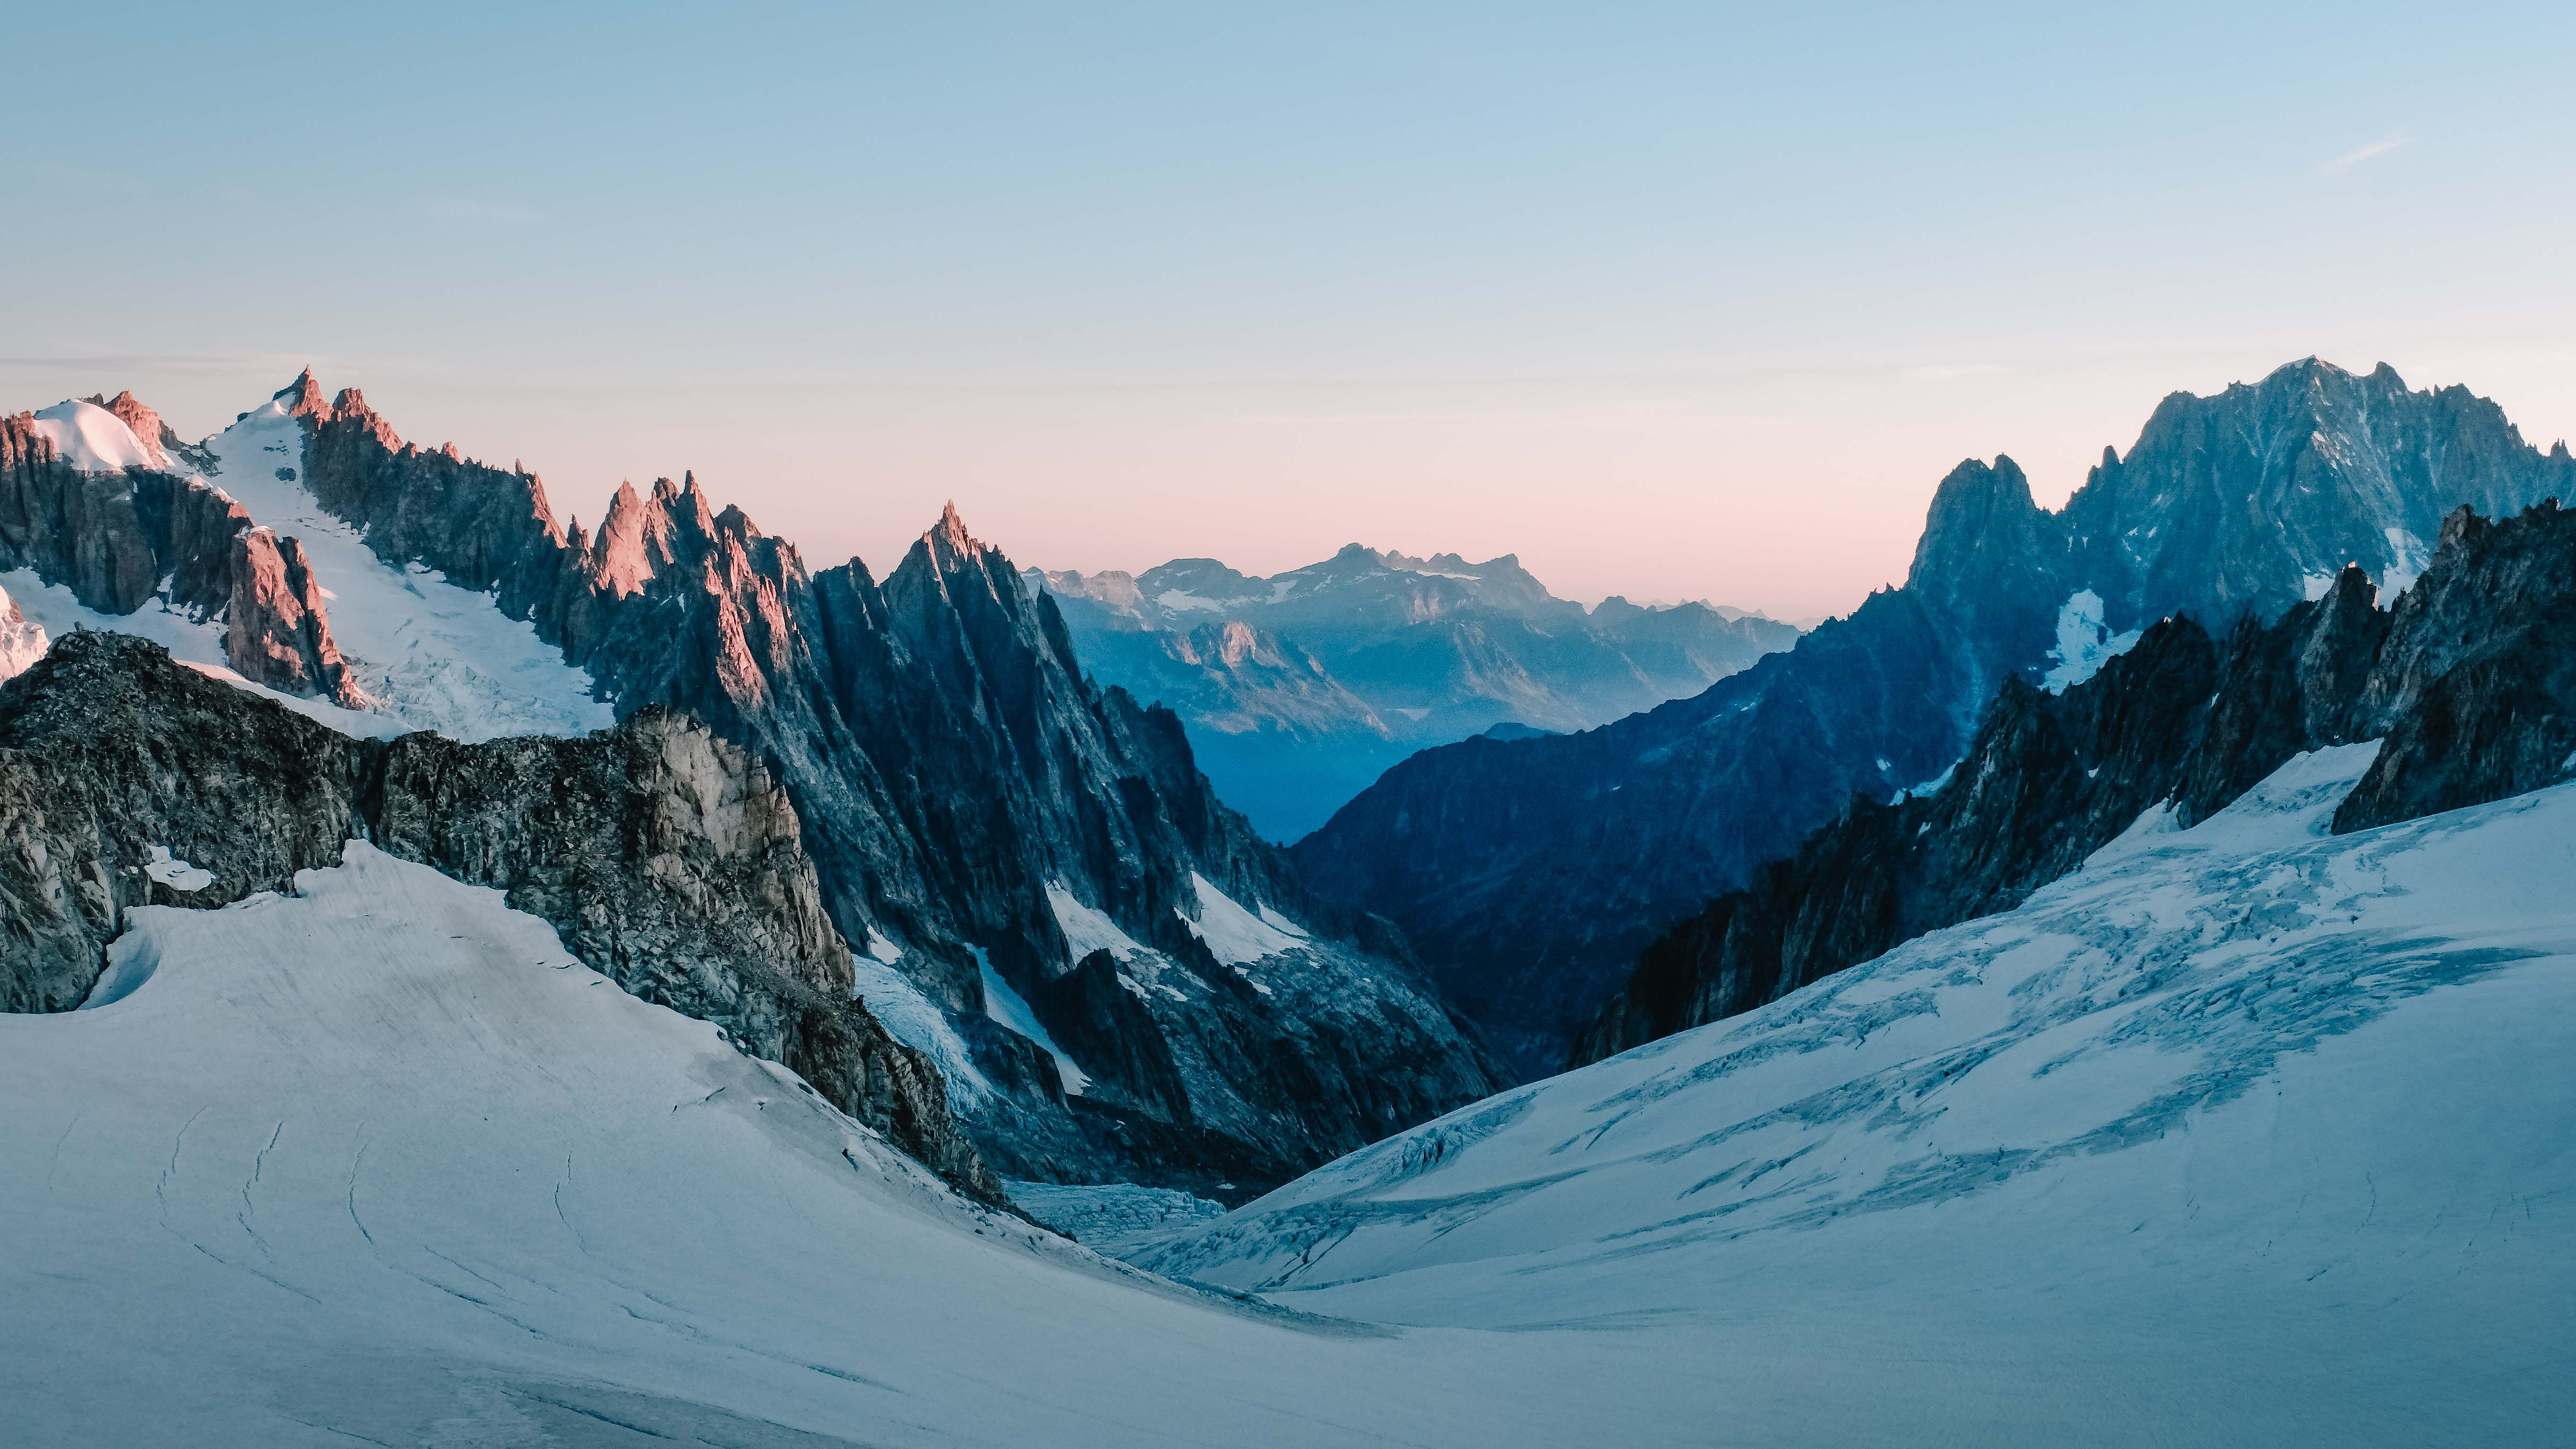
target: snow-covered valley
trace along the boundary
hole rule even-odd
[[[2535,1442],[2576,1408],[2576,1077],[2576,790],[2567,787],[2338,839],[2321,826],[2372,748],[2308,755],[2196,830],[2141,827],[2018,911],[1933,935],[1766,1008],[1513,1092],[1350,1156],[1234,1214],[1127,1249],[1148,1267],[1262,1295],[1285,1312],[1171,1285],[962,1200],[712,1027],[626,997],[498,897],[352,843],[343,866],[221,911],[137,910],[90,1010],[0,1018],[0,1210],[16,1226],[0,1382],[23,1442],[526,1444],[1654,1444],[1879,1442],[1893,1423],[1924,1444]]]
[[[2541,1443],[2576,1414],[2576,869],[2576,786],[2338,838],[2324,824],[2376,746],[2306,755],[2196,830],[2167,831],[2160,812],[2019,910],[1934,934],[1766,1007],[1507,1094],[1353,1155],[1138,1260],[1322,1313],[1417,1325],[1614,1333],[1636,1347],[1711,1334],[1729,1345],[1679,1373],[1727,1383],[1727,1442],[1864,1443],[1897,1422],[1921,1427],[1920,1443]]]
[[[566,954],[549,928],[480,891],[352,842],[345,865],[221,911],[137,910],[106,982],[114,1002],[56,1016],[0,1016],[0,1211],[15,1228],[0,1267],[0,1391],[12,1443],[32,1445],[567,1444],[1320,1444],[1575,1442],[1604,1427],[1623,1443],[1688,1443],[1661,1401],[1619,1403],[1620,1345],[1314,1323],[1174,1287],[958,1198],[776,1067],[736,1053],[711,1026],[632,999]],[[1542,1405],[1510,1391],[1560,1363],[1578,1364],[1595,1389]]]

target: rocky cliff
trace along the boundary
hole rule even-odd
[[[2359,566],[2346,567],[2320,599],[2292,604],[2271,624],[2247,612],[2220,643],[2187,615],[2166,619],[2092,678],[2055,695],[2007,678],[1951,778],[1891,803],[1856,796],[1834,822],[1653,942],[1572,1048],[1576,1066],[1758,1006],[1928,931],[2011,908],[2127,830],[2191,825],[2216,813],[2301,751],[2385,737],[2370,768],[2332,816],[2337,834],[2508,797],[2576,775],[2576,514],[2547,503],[2497,523],[2460,508],[2442,525],[2428,566],[2390,610],[2375,607],[2375,590]]]
[[[260,891],[292,891],[296,871],[334,865],[352,835],[468,882],[504,890],[512,906],[550,921],[572,953],[634,994],[722,1026],[745,1050],[789,1064],[832,1101],[972,1194],[995,1199],[1000,1189],[949,1114],[940,1075],[924,1057],[892,1038],[853,994],[849,954],[821,908],[820,890],[783,792],[763,768],[692,720],[652,709],[587,739],[507,739],[469,746],[428,734],[361,742],[177,663],[145,640],[86,631],[58,640],[48,657],[0,689],[0,1009],[68,1011],[89,993],[128,905],[222,906]]]
[[[2414,392],[2387,367],[2359,376],[2311,359],[2209,397],[2167,397],[2125,456],[2110,451],[2062,510],[2042,510],[2010,459],[1963,463],[1938,487],[1908,580],[1699,695],[1579,735],[1511,741],[1473,740],[1417,755],[1390,771],[1295,852],[1319,892],[1397,921],[1433,971],[1524,1071],[1547,1071],[1646,944],[1835,817],[1855,792],[1886,798],[1939,776],[1960,758],[2003,679],[2063,689],[2170,614],[2187,613],[2224,635],[2240,617],[2269,620],[2324,591],[2348,562],[2396,590],[2422,569],[2444,515],[2464,504],[2489,517],[2576,492],[2576,459],[2527,446],[2495,405],[2456,387]]]
[[[69,588],[83,605],[105,615],[130,615],[157,596],[198,618],[224,621],[228,662],[244,677],[289,693],[323,697],[345,708],[366,708],[367,700],[347,671],[331,632],[323,595],[297,538],[254,526],[246,511],[219,490],[171,468],[202,465],[204,454],[178,446],[156,414],[125,391],[110,403],[68,404],[106,414],[131,436],[137,463],[109,470],[64,455],[55,434],[30,413],[0,418],[0,568],[23,568]]]
[[[1391,928],[1313,898],[1290,865],[1208,790],[1176,717],[1084,678],[1058,611],[951,511],[881,581],[857,561],[818,570],[687,478],[619,490],[593,530],[559,521],[537,475],[406,442],[354,389],[328,397],[308,373],[203,450],[233,487],[276,516],[326,517],[337,575],[280,543],[249,572],[282,601],[262,617],[236,606],[226,657],[267,683],[338,678],[299,590],[336,587],[344,616],[418,675],[400,682],[429,695],[470,674],[480,720],[563,720],[579,711],[516,707],[511,675],[445,656],[475,639],[560,653],[547,677],[612,701],[621,720],[658,706],[688,713],[763,769],[793,811],[824,916],[877,975],[872,991],[909,997],[897,1019],[947,1067],[954,1100],[995,1162],[1016,1177],[1173,1182],[1234,1197],[1491,1091],[1502,1078],[1475,1036],[1416,974]],[[1131,1012],[1056,985],[1086,956],[1063,922],[1096,916],[1148,956],[1127,973],[1169,971]],[[166,514],[168,535],[232,539],[189,492],[138,466],[97,485],[127,490],[140,532]],[[1208,912],[1293,926],[1219,961],[1204,942]],[[208,587],[167,569],[173,599]],[[1166,1058],[1172,1067],[1151,1084],[1138,1064]],[[1096,1048],[1105,1062],[1096,1072],[1072,1063]],[[1050,1032],[1094,1044],[1070,1052]],[[379,657],[367,679],[393,678]]]

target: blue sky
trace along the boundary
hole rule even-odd
[[[948,498],[1021,561],[1093,569],[1203,553],[1266,572],[1345,543],[1520,556],[1563,593],[1727,599],[1795,614],[1839,610],[1902,569],[1932,484],[1960,456],[2012,452],[2052,501],[2170,389],[2207,390],[2309,353],[2490,393],[2540,442],[2576,429],[2570,9],[2498,6],[1833,7],[1674,5],[933,6],[717,7],[65,7],[12,19],[13,82],[0,97],[17,208],[0,307],[0,405],[129,386],[194,433],[314,364],[327,385],[358,384],[411,437],[537,467],[566,511],[591,516],[614,481],[688,469],[823,562],[858,552],[882,569]]]

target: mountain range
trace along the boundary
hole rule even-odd
[[[1210,793],[1176,717],[1084,678],[1060,617],[950,511],[881,582],[857,561],[819,570],[687,479],[618,489],[594,529],[559,523],[538,476],[403,441],[354,389],[327,398],[309,373],[198,447],[182,447],[132,395],[0,418],[0,585],[34,626],[141,633],[197,673],[136,650],[90,650],[24,677],[16,711],[47,782],[6,824],[26,845],[0,884],[18,904],[0,960],[13,1006],[67,1010],[92,988],[125,906],[168,897],[148,867],[173,857],[212,877],[186,899],[214,905],[283,886],[354,835],[507,891],[622,987],[712,1021],[823,1086],[859,1121],[923,1121],[912,1147],[988,1196],[998,1179],[1144,1182],[1234,1198],[1493,1089],[1501,1079],[1482,1047],[1408,965],[1398,932],[1312,898],[1281,854]],[[682,867],[749,851],[763,861],[751,899],[784,915],[685,946],[636,936],[622,899],[718,900],[742,888]],[[133,759],[194,760],[187,808],[133,787]],[[681,752],[683,733],[632,733],[656,709],[687,717],[713,741]],[[912,1086],[931,1081],[973,1145],[949,1143]],[[223,754],[229,738],[278,740],[273,767]],[[257,692],[180,689],[208,670]]]
[[[1422,752],[1395,767],[1294,849],[1310,883],[1329,899],[1397,921],[1431,969],[1525,1076],[1551,1071],[1648,943],[1837,816],[1856,793],[1883,800],[1940,781],[1964,753],[1988,702],[2007,677],[2055,690],[2082,679],[2164,617],[2186,613],[2216,634],[2323,595],[2347,563],[2358,563],[2393,594],[2423,570],[2446,513],[2463,505],[2490,519],[2576,492],[2576,459],[2528,446],[2496,406],[2460,387],[2413,391],[2386,365],[2358,376],[2312,358],[2206,397],[2177,392],[2159,404],[2126,454],[2110,449],[2061,510],[2042,509],[2009,457],[1963,463],[1939,484],[1907,580],[1703,692],[1577,735],[1472,740]]]
[[[2193,828],[2299,755],[2368,743],[2377,753],[2324,823],[2336,835],[2494,801],[2558,783],[2576,765],[2576,516],[2551,500],[2495,523],[2462,506],[2447,520],[2427,569],[2384,611],[2361,567],[2349,564],[2322,598],[2295,604],[2269,625],[2249,613],[2220,641],[2187,615],[2170,616],[2093,677],[2055,694],[2008,677],[1948,782],[1888,803],[1860,795],[1834,823],[1658,939],[1576,1043],[1574,1061],[1586,1062],[1759,1006],[1928,931],[2010,908],[2125,836]]]
[[[1421,749],[1486,733],[1556,733],[1585,729],[1702,689],[1795,641],[1799,629],[1751,612],[1698,602],[1648,608],[1614,595],[1591,608],[1554,596],[1511,555],[1473,564],[1455,554],[1412,557],[1350,544],[1325,561],[1264,578],[1244,575],[1212,559],[1178,559],[1139,574],[1029,571],[1031,585],[1054,594],[1087,669],[1097,678],[1180,714],[1199,762],[1223,799],[1276,841],[1303,837],[1395,762]]]
[[[2214,399],[2170,398],[2136,448],[2052,514],[2000,459],[1945,483],[1909,581],[1706,692],[1585,733],[1490,731],[1399,765],[1389,783],[1475,761],[1505,823],[1571,774],[1598,869],[1638,866],[1630,830],[1720,823],[1761,777],[1816,786],[1853,750],[1885,750],[1811,829],[1663,924],[1611,908],[1593,928],[1649,940],[1570,1037],[1572,1068],[1514,1087],[1391,923],[1307,886],[1337,863],[1268,844],[1198,774],[1182,720],[1091,677],[1054,596],[945,515],[881,582],[857,563],[816,571],[686,480],[618,492],[595,531],[557,522],[536,476],[401,442],[359,395],[298,383],[202,444],[184,445],[128,394],[0,418],[0,1212],[0,1432],[20,1443],[549,1446],[1810,1444],[2537,1443],[2576,1415],[2576,895],[2576,515],[2549,501],[2569,457],[2526,449],[2489,404],[2306,363]],[[1693,808],[1619,809],[1687,767],[1702,777]],[[1603,887],[1569,868],[1534,882],[1591,911]]]

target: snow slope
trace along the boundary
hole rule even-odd
[[[40,659],[49,647],[49,635],[41,624],[27,619],[5,587],[0,587],[0,682],[13,677]]]
[[[113,1003],[55,1016],[0,1016],[0,1323],[0,1438],[14,1446],[599,1445],[1302,1445],[1687,1444],[1716,1399],[1690,1382],[1641,1398],[1618,1380],[1636,1345],[1617,1336],[1398,1332],[1312,1322],[1175,1288],[1004,1217],[969,1208],[777,1068],[731,1051],[713,1028],[631,998],[566,955],[549,928],[482,891],[351,843],[343,867],[303,873],[295,897],[262,895],[220,912],[141,908],[115,948]]]
[[[69,588],[44,582],[32,569],[0,571],[0,584],[17,602],[27,622],[46,635],[57,636],[80,629],[107,630],[144,638],[163,646],[174,660],[234,686],[276,701],[346,734],[363,738],[392,738],[416,728],[397,715],[345,709],[324,699],[291,695],[243,678],[229,666],[224,648],[225,625],[218,620],[200,620],[168,607],[166,599],[154,597],[130,615],[104,614],[82,605]]]
[[[33,432],[52,441],[57,458],[83,472],[116,472],[128,467],[160,467],[152,452],[121,418],[96,404],[69,400],[33,413]]]
[[[2576,871],[2576,786],[2336,839],[2324,825],[2376,746],[2306,755],[2199,828],[2175,832],[2160,811],[2021,909],[1934,934],[1764,1008],[1484,1102],[1348,1157],[1137,1260],[1320,1312],[1415,1324],[1606,1332],[1637,1346],[1704,1328],[1729,1343],[1695,1372],[1733,1387],[1714,1442],[1868,1442],[1981,1443],[2538,1443],[2576,1423]]]
[[[396,568],[373,554],[358,531],[323,511],[302,483],[302,425],[274,398],[203,443],[215,463],[203,476],[248,511],[255,523],[301,540],[323,591],[333,639],[376,709],[352,712],[319,700],[293,698],[242,680],[229,666],[221,620],[199,620],[157,598],[130,616],[101,614],[25,569],[0,573],[0,587],[17,598],[28,619],[56,636],[79,627],[115,630],[154,639],[181,661],[288,704],[345,733],[372,738],[430,729],[468,742],[519,734],[581,734],[615,724],[614,705],[592,698],[592,679],[537,636],[533,624],[503,616],[491,595],[453,585],[439,572],[417,565]],[[60,455],[86,471],[110,471],[130,465],[159,467],[122,419],[92,404],[71,402],[35,414],[37,430],[54,438]]]
[[[1220,962],[1239,969],[1302,947],[1308,933],[1263,903],[1257,912],[1246,910],[1203,875],[1193,871],[1191,881],[1200,913],[1195,920],[1175,908],[1175,914]]]
[[[335,641],[368,696],[409,729],[427,729],[468,741],[523,734],[580,734],[614,725],[614,706],[592,698],[592,679],[536,635],[533,624],[503,616],[491,595],[450,584],[440,572],[415,564],[398,568],[377,557],[357,530],[322,510],[301,482],[302,428],[280,400],[270,400],[204,443],[216,460],[208,479],[246,509],[255,522],[301,539],[326,594],[325,606]]]

